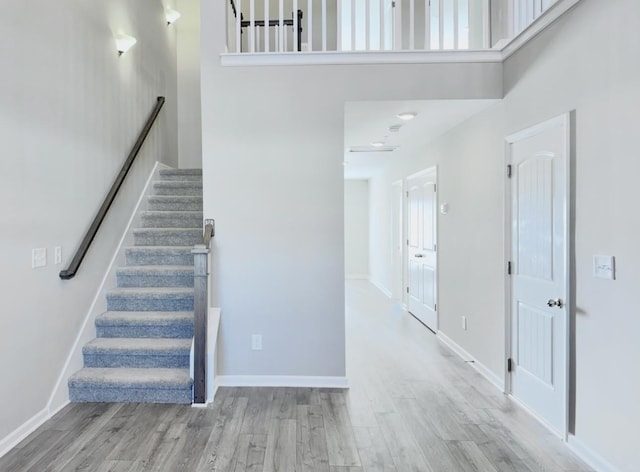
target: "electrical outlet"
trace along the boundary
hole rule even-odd
[[[466,331],[467,329],[467,320],[466,316],[462,316],[462,329]]]
[[[59,246],[54,248],[54,264],[61,264],[62,262],[62,248]]]
[[[47,262],[47,252],[46,248],[37,248],[32,250],[32,268],[37,268],[41,267],[46,266]]]
[[[262,339],[262,335],[260,334],[253,334],[252,337],[252,342],[251,347],[252,345],[252,350],[254,350],[258,351],[263,349]]]

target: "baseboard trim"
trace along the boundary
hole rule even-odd
[[[437,331],[437,338],[471,366],[473,368],[502,392],[505,392],[505,381],[502,379],[489,369],[483,364],[478,361],[474,357],[441,331]]]
[[[2,457],[50,418],[49,409],[45,408],[39,412],[20,426],[7,436],[0,441],[0,457]]]
[[[577,456],[598,472],[622,472],[621,470],[613,465],[575,436],[569,433],[567,445]]]
[[[253,376],[235,375],[222,375],[217,377],[216,382],[216,387],[293,387],[328,388],[336,388],[345,389],[349,388],[348,383],[348,379],[344,377],[310,376],[267,376],[257,375]]]
[[[384,294],[387,298],[392,299],[392,292],[385,287],[379,282],[375,280],[371,279],[369,279],[370,283],[375,286],[378,290]]]

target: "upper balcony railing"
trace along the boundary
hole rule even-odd
[[[222,0],[227,2],[227,54],[253,54],[335,52],[376,52],[486,50],[509,41],[522,32],[555,3],[561,3],[561,0],[510,0],[495,3],[487,0]]]

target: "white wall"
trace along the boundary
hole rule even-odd
[[[6,40],[0,42],[0,90],[0,140],[2,144],[2,183],[0,187],[0,212],[3,221],[0,242],[2,312],[0,316],[0,449],[6,446],[12,432],[38,413],[46,414],[48,401],[72,345],[140,191],[156,159],[176,165],[176,97],[175,32],[167,28],[162,4],[154,0],[94,2],[30,0],[3,4],[0,27]],[[61,282],[57,274],[69,261],[159,95],[165,95],[168,101],[122,191],[75,279]],[[118,58],[113,34],[120,30],[137,37],[139,43],[126,54]],[[48,266],[31,269],[31,249],[42,247],[48,249]],[[53,265],[53,247],[63,247],[63,265]]]
[[[179,166],[183,168],[202,168],[202,144],[200,74],[200,0],[177,0],[177,9],[182,15],[178,21],[171,27],[177,29],[177,56],[178,78],[177,86],[178,94],[177,100],[178,106],[178,144]]]
[[[440,278],[439,305],[442,331],[501,378],[504,364],[503,253],[504,136],[571,110],[576,110],[575,215],[575,306],[573,352],[574,378],[572,431],[580,443],[621,471],[636,470],[640,457],[635,438],[635,426],[640,420],[640,370],[636,368],[640,357],[638,303],[635,294],[640,283],[640,252],[637,248],[637,236],[640,232],[640,214],[637,210],[640,144],[633,138],[637,132],[637,114],[640,107],[640,62],[636,59],[640,36],[636,26],[640,18],[640,3],[630,0],[607,2],[584,0],[576,8],[505,62],[505,98],[502,103],[476,116],[432,143],[412,143],[401,148],[403,162],[369,183],[373,204],[384,205],[392,181],[437,163],[439,175],[439,200],[450,204],[450,213],[439,218]],[[385,260],[389,245],[381,235],[388,231],[383,222],[372,229],[371,277],[385,283],[389,269]],[[592,278],[592,255],[607,254],[617,256],[618,278],[615,282]],[[460,315],[468,316],[469,331],[460,329]]]
[[[501,64],[253,67],[221,67],[219,57],[225,46],[225,15],[223,2],[202,3],[202,22],[203,174],[208,184],[204,190],[204,211],[217,221],[213,282],[216,302],[222,308],[220,369],[222,375],[281,375],[344,376],[344,193],[343,166],[344,103],[353,100],[408,98],[501,97]],[[264,351],[250,351],[250,334],[264,334]]]
[[[345,180],[344,187],[344,216],[345,264],[345,277],[360,278],[369,277],[369,192],[367,180]]]

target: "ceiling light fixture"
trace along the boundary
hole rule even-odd
[[[130,36],[123,33],[117,34],[115,40],[117,49],[119,56],[123,55],[125,53],[132,47],[136,44],[137,41],[135,37]]]
[[[165,12],[166,20],[168,25],[170,25],[174,23],[181,17],[181,13],[177,11],[170,8],[167,8]]]
[[[417,116],[417,113],[415,112],[403,112],[396,115],[397,117],[398,118],[404,121],[409,121],[413,119]]]
[[[384,146],[384,142],[378,141],[370,143],[372,147],[380,147]]]

